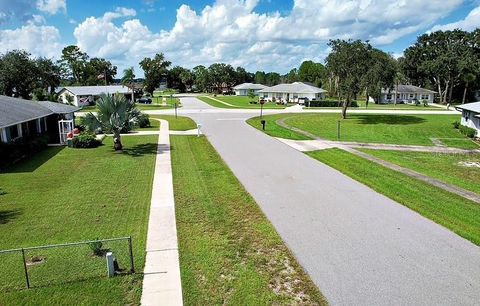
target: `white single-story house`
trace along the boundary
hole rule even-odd
[[[234,89],[235,95],[240,96],[247,96],[250,91],[253,91],[254,95],[258,95],[258,91],[264,89],[268,87],[266,86],[261,84],[247,83],[242,83],[244,84],[240,84],[232,88]]]
[[[78,106],[87,106],[96,101],[101,94],[124,94],[127,99],[131,99],[131,89],[125,86],[121,85],[108,85],[106,86],[68,86],[61,88],[58,93],[59,97],[59,101],[66,104],[70,103],[68,99],[69,95],[73,105]]]
[[[456,109],[462,112],[461,124],[468,127],[475,129],[477,131],[476,136],[480,138],[480,102],[475,102],[473,103],[469,103],[461,105],[455,106]]]
[[[412,104],[416,104],[417,101],[423,104],[424,100],[429,104],[434,102],[435,91],[430,90],[415,86],[411,85],[398,85],[398,89],[396,85],[393,90],[391,89],[382,89],[380,99],[378,102],[381,104],[387,104],[395,102],[395,94],[397,97],[396,103]]]
[[[304,104],[305,101],[320,100],[324,99],[326,90],[314,86],[303,82],[295,82],[290,84],[281,84],[270,87],[268,87],[258,91],[260,97],[268,101],[286,103],[295,103]]]
[[[39,101],[41,102],[27,100],[0,95],[0,141],[7,143],[25,137],[46,134],[48,134],[50,143],[59,143],[59,120],[73,120],[75,111],[80,108],[64,104],[46,101]]]

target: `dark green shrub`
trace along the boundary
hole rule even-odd
[[[137,125],[141,128],[147,128],[151,126],[149,116],[150,115],[142,113],[138,118],[138,120]]]
[[[89,248],[91,249],[94,255],[99,256],[103,256],[104,252],[103,248],[102,250],[103,244],[101,241],[94,241],[89,243],[88,244]]]
[[[452,124],[455,129],[459,129],[460,125],[460,122],[458,121],[454,121]]]
[[[472,128],[461,125],[459,128],[460,132],[470,138],[474,138],[476,134],[476,130]]]
[[[314,101],[306,102],[305,101],[305,106],[316,107],[341,107],[342,105],[342,103],[338,101],[324,100],[316,101],[318,100],[312,100]],[[358,103],[356,101],[352,101],[350,105],[350,107],[358,107]]]
[[[37,136],[26,137],[20,138],[17,140],[7,143],[0,142],[0,169],[3,169],[16,163],[22,160],[27,157],[39,152],[46,148],[48,144],[48,135],[35,135]]]
[[[75,148],[94,148],[98,147],[101,143],[101,141],[97,139],[95,135],[93,133],[85,132],[81,132],[78,136],[73,138],[72,141],[72,146]]]

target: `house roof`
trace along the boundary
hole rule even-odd
[[[97,96],[101,94],[112,94],[119,93],[124,94],[129,93],[129,88],[125,86],[121,85],[110,85],[106,86],[68,86],[64,87],[59,91],[67,90],[75,95],[84,96],[91,96],[89,95]]]
[[[281,84],[270,87],[265,88],[259,91],[261,93],[313,93],[313,94],[326,92],[326,90],[317,87],[301,82],[295,82],[291,84]]]
[[[235,90],[260,90],[268,87],[266,86],[261,84],[247,83],[242,83],[244,84],[240,84],[232,88]]]
[[[472,102],[474,103],[469,103],[461,105],[455,106],[455,108],[461,110],[465,110],[480,114],[480,102]]]
[[[72,111],[66,112],[67,108],[60,108],[55,110],[52,106],[48,107],[45,105],[56,104],[60,103],[48,102],[39,102],[4,96],[0,95],[0,128],[6,127],[24,122],[41,118],[58,113],[60,114],[73,112],[79,108],[77,108],[66,105],[65,106]]]
[[[57,114],[68,114],[79,110],[81,108],[74,106],[69,105],[62,103],[53,102],[49,101],[38,101],[40,102],[35,102]]]
[[[428,94],[434,94],[437,92],[430,90],[412,85],[405,85],[399,84],[398,86],[398,90],[397,92],[397,87],[396,85],[392,91],[389,90],[391,89],[384,89],[383,88],[382,93],[418,93],[423,94],[421,93]]]

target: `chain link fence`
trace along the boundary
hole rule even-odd
[[[95,278],[107,277],[106,253],[112,252],[116,260],[115,269],[116,274],[126,274],[134,272],[132,241],[131,237],[118,238],[88,241],[15,249],[0,251],[0,291],[7,291],[72,282]]]

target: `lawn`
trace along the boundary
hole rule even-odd
[[[260,109],[260,104],[252,104],[249,102],[254,101],[258,102],[258,97],[255,97],[253,100],[245,96],[225,96],[219,95],[215,97],[203,96],[205,97],[199,97],[201,100],[215,107],[224,108],[237,108],[256,109]],[[283,109],[286,107],[281,105],[277,105],[271,102],[264,104],[264,109]],[[212,98],[219,100],[234,106],[227,105],[214,100]]]
[[[298,133],[287,132],[281,127],[272,127],[278,119],[284,118],[287,125],[309,132],[321,138],[329,140],[337,140],[337,125],[340,120],[341,141],[349,141],[378,143],[433,146],[432,137],[441,140],[445,139],[446,144],[461,148],[469,149],[478,148],[477,144],[464,136],[452,126],[452,122],[460,119],[460,115],[421,115],[349,114],[347,119],[342,120],[339,114],[325,114],[288,114],[268,116],[263,116],[267,123],[267,133],[272,136],[284,138],[290,134],[292,139],[306,139],[305,135],[301,137]],[[259,118],[252,118],[247,122],[260,130]]]
[[[34,254],[44,259],[43,263],[29,267],[33,289],[25,290],[20,255],[0,255],[0,305],[115,305],[138,304],[141,294],[142,272],[144,264],[145,245],[157,140],[157,136],[131,136],[122,138],[125,149],[122,155],[113,151],[111,138],[105,138],[104,145],[94,149],[79,149],[52,147],[41,152],[29,160],[9,169],[0,175],[0,185],[5,194],[0,196],[0,230],[0,249],[7,249],[115,237],[132,236],[135,262],[137,274],[116,277],[111,279],[105,278],[105,258],[93,256],[87,246],[45,250],[37,253],[27,252],[27,260],[31,260]],[[121,267],[126,267],[126,245],[108,243],[102,247],[115,253]],[[17,291],[10,286],[23,289]]]
[[[143,131],[158,131],[161,123],[157,120],[151,118],[161,119],[165,120],[169,122],[169,130],[178,131],[184,131],[198,128],[197,127],[197,124],[191,119],[187,117],[182,116],[178,116],[177,118],[173,115],[149,115],[150,119],[150,127],[144,128],[138,128],[134,130]]]
[[[205,137],[179,136],[171,136],[172,159],[181,272],[184,301],[185,305],[290,305],[294,304],[321,305],[327,304],[318,290],[296,261],[270,223],[253,200],[224,163]]]
[[[416,152],[404,152],[377,150],[359,149],[369,154],[403,167],[408,168],[439,180],[480,194],[480,167],[471,167],[467,167],[465,163],[470,162],[476,163],[480,166],[480,154],[444,154]]]
[[[471,241],[477,245],[480,245],[480,205],[426,183],[422,182],[359,157],[339,149],[330,149],[306,153],[310,156],[336,169],[358,181],[402,204],[439,224],[444,226],[461,236]]]

